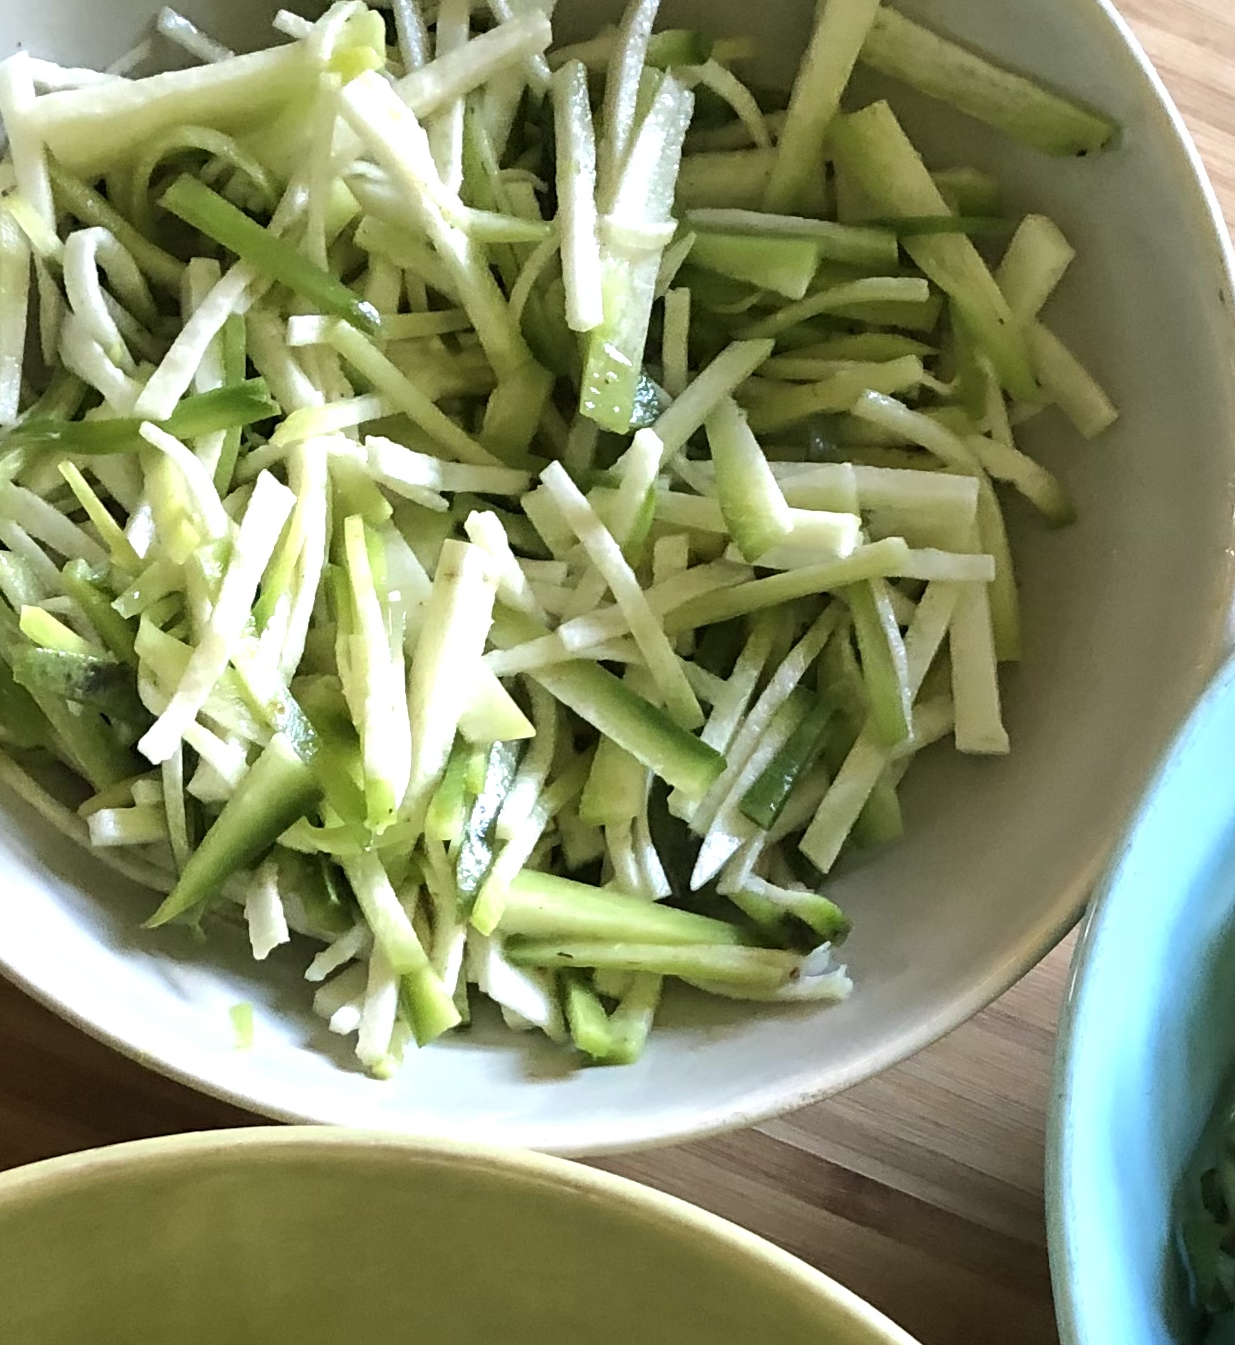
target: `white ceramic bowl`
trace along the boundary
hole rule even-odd
[[[1125,128],[1119,149],[1091,160],[1058,162],[1022,152],[947,111],[896,95],[935,164],[972,162],[998,171],[1014,204],[1052,214],[1081,253],[1050,319],[1109,387],[1124,414],[1114,430],[1086,447],[1052,414],[1027,441],[1070,485],[1082,514],[1076,527],[1053,534],[1011,508],[1025,604],[1025,662],[1007,681],[1006,708],[1014,749],[1009,759],[989,762],[936,751],[906,783],[907,837],[829,887],[856,920],[845,954],[858,988],[847,1004],[787,1013],[683,999],[671,1002],[644,1060],[633,1069],[568,1070],[560,1052],[482,1029],[419,1053],[391,1083],[365,1078],[309,1012],[299,949],[257,970],[240,936],[193,946],[181,931],[140,932],[151,897],[124,886],[18,805],[9,810],[0,843],[5,910],[0,955],[9,975],[72,1020],[154,1067],[273,1117],[365,1125],[580,1153],[638,1147],[746,1124],[843,1088],[907,1056],[984,1006],[1038,959],[1074,921],[1161,749],[1226,646],[1232,582],[1235,417],[1229,245],[1197,159],[1151,68],[1112,8],[1101,0],[903,0],[906,8],[1106,108]],[[51,0],[33,7],[9,2],[0,16],[0,50],[22,44],[72,62],[106,62],[124,49],[152,7],[148,0]],[[757,20],[769,78],[791,73],[814,6],[789,1],[761,6]],[[268,4],[201,0],[184,8],[233,44],[255,39]],[[698,20],[742,32],[752,21],[742,3],[666,2],[664,21]],[[617,6],[562,1],[559,16],[568,37],[593,27]],[[255,1004],[256,1046],[237,1053],[226,1009],[238,999]]]

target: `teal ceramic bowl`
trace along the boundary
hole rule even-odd
[[[556,1159],[343,1130],[294,1128],[237,1130],[139,1142],[46,1162],[0,1176],[0,1338],[8,1345],[425,1345],[912,1345],[909,1335],[825,1276],[731,1224],[630,1182]]]
[[[1078,946],[1061,1029],[1048,1154],[1047,1187],[1053,1278],[1063,1345],[1180,1345],[1200,1339],[1175,1242],[1172,1203],[1212,1111],[1229,1096],[1235,1062],[1235,665],[1232,659],[1209,686],[1162,764],[1097,894]]]

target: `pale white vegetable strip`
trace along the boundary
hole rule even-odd
[[[623,608],[614,604],[593,613],[564,622],[552,634],[505,651],[495,651],[486,656],[486,662],[503,676],[521,670],[519,652],[543,654],[561,650],[560,657],[549,658],[551,662],[581,656],[583,649],[626,634],[630,628]],[[746,581],[753,573],[749,567],[723,562],[697,566],[645,591],[648,606],[657,618],[662,618],[683,604],[699,596]],[[538,659],[532,666],[543,666],[543,660]]]
[[[656,480],[663,452],[663,445],[658,436],[650,429],[641,429],[636,432],[630,445],[614,466],[621,479],[616,492],[606,500],[602,516],[614,539],[624,547],[630,540],[649,491]]]
[[[155,421],[166,420],[188,388],[211,342],[232,312],[244,312],[253,296],[249,291],[257,277],[253,269],[243,262],[237,262],[219,281],[181,329],[161,364],[150,377],[132,409],[134,414]]]
[[[192,852],[190,841],[185,799],[184,761],[182,745],[163,763],[161,769],[162,793],[168,836],[177,872],[182,872]]]
[[[520,764],[514,780],[503,802],[495,824],[495,833],[500,840],[509,841],[517,829],[525,823],[547,780],[557,746],[558,718],[556,700],[536,682],[529,682],[528,692],[531,703],[532,718],[536,732]]]
[[[695,233],[688,231],[665,248],[660,261],[654,292],[656,298],[663,298],[672,286],[677,275],[693,247],[697,237]]]
[[[713,56],[702,65],[689,67],[677,73],[702,84],[728,103],[747,130],[752,143],[759,148],[771,148],[772,140],[762,112],[753,94],[728,68],[722,65]]]
[[[120,416],[132,413],[143,389],[141,383],[131,378],[111,359],[103,348],[84,327],[75,314],[69,313],[61,324],[59,351],[62,363],[74,373],[99,391],[110,408]],[[28,287],[28,271],[22,282],[24,287]]]
[[[358,331],[342,321],[331,321],[326,330],[327,341],[354,367],[375,385],[381,394],[412,420],[415,424],[461,462],[484,466],[500,466],[499,461],[438,408],[430,396],[410,379]]]
[[[468,954],[469,976],[483,993],[524,1021],[539,1028],[555,1041],[565,1039],[565,1027],[552,976],[545,972],[513,966],[502,954],[502,941],[473,931],[468,937]]]
[[[488,7],[499,25],[514,22],[520,14],[538,14],[547,18],[546,9],[551,11],[555,0],[543,7],[539,0],[488,0]],[[534,95],[543,96],[548,90],[551,78],[551,70],[542,50],[527,54],[523,62],[523,78]]]
[[[877,782],[895,753],[877,742],[864,730],[859,736],[823,798],[799,846],[822,873],[828,873]],[[919,603],[905,640],[907,680],[911,696],[915,698],[962,601],[962,585],[930,584]],[[930,731],[922,706],[914,712],[914,734],[903,750],[916,751]]]
[[[313,34],[314,24],[299,14],[286,10],[279,10],[272,21],[272,27],[277,31],[297,41],[305,40]]]
[[[688,288],[682,287],[668,290],[664,297],[662,348],[663,387],[673,398],[681,397],[689,381],[689,332],[691,313],[691,293]]]
[[[194,720],[224,669],[249,617],[258,583],[294,504],[294,495],[266,473],[258,478],[235,539],[233,550],[209,624],[165,710],[139,741],[138,749],[154,764],[167,760]],[[142,434],[150,440],[154,427],[145,424]]]
[[[112,82],[122,76],[118,74],[78,67],[64,67],[53,62],[31,57],[28,64],[29,71],[37,92],[43,93],[66,89],[81,88],[99,84]]]
[[[690,881],[691,890],[696,890],[713,879],[741,846],[754,838],[760,829],[742,814],[739,805],[744,794],[784,746],[795,727],[795,720],[785,712],[786,706],[783,700],[763,729],[740,768],[732,775],[702,841]],[[697,814],[692,826],[699,827]]]
[[[464,521],[464,530],[470,541],[479,546],[489,555],[497,575],[498,595],[503,602],[543,623],[547,618],[532,589],[531,585],[512,550],[505,530],[498,516],[489,511],[472,511]]]
[[[463,672],[482,656],[491,621],[496,582],[483,550],[470,544],[447,540],[442,547],[409,678],[409,712],[412,729],[412,760],[409,784],[401,812],[417,826],[421,825],[432,791],[445,767],[468,690]]]
[[[366,984],[358,1028],[358,1037],[355,1049],[357,1058],[368,1068],[380,1071],[387,1061],[397,1016],[399,992],[399,979],[381,947],[377,944],[369,955]]]
[[[39,591],[37,595],[40,602],[61,591],[62,585],[59,571],[43,549],[24,529],[0,513],[0,540],[8,550],[20,557],[31,572]],[[5,571],[0,570],[0,590],[14,608],[19,607],[25,600],[20,590],[16,590],[5,581]]]
[[[763,209],[773,212],[794,212],[809,195],[813,178],[822,178],[824,139],[880,5],[880,0],[818,0],[813,35],[796,73],[785,122],[781,129],[768,180],[763,192]]]
[[[735,780],[770,727],[775,716],[838,627],[841,617],[838,604],[832,603],[814,622],[781,663],[755,702],[726,749],[726,767],[699,803],[689,821],[695,833],[705,834],[711,827]]]
[[[28,535],[44,543],[68,559],[79,558],[94,566],[106,567],[109,562],[106,550],[92,537],[57,508],[32,491],[20,486],[9,484],[0,487],[0,511],[6,519],[22,528]]]
[[[370,71],[349,82],[339,97],[344,118],[402,190],[411,209],[448,270],[489,359],[500,380],[516,373],[532,359],[478,245],[448,219],[448,211],[462,209],[457,196],[447,191],[437,173],[426,133],[415,116],[380,77]]]
[[[127,77],[140,65],[151,57],[153,50],[153,40],[148,38],[135,45],[105,68],[105,74],[115,77]]]
[[[70,234],[63,247],[63,275],[69,304],[86,330],[103,348],[111,359],[128,373],[133,373],[135,367],[117,323],[108,309],[99,280],[100,267],[118,296],[134,313],[149,320],[157,314],[152,297],[134,260],[109,231],[101,228],[78,229]]]
[[[416,451],[381,436],[369,435],[364,440],[367,470],[374,479],[396,491],[405,485],[449,492],[464,491],[487,494],[520,495],[528,489],[531,477],[525,472],[500,466],[479,466],[466,463],[451,463]]]
[[[43,138],[33,122],[35,109],[42,101],[35,95],[33,63],[28,53],[21,50],[0,63],[0,115],[8,140],[9,152],[20,193],[44,227],[56,233],[56,213],[46,161]]]
[[[538,282],[548,271],[557,256],[560,244],[556,233],[542,240],[528,256],[510,292],[509,299],[509,310],[515,322],[521,322],[524,310]]]
[[[326,448],[321,442],[312,440],[293,447],[288,454],[288,482],[296,494],[296,508],[300,515],[299,524],[303,540],[297,560],[290,608],[277,667],[280,677],[286,683],[290,682],[301,662],[326,557],[329,498],[329,483]]]
[[[388,636],[385,616],[374,583],[367,550],[364,521],[357,515],[344,520],[344,542],[357,631],[351,642],[351,669],[359,684],[361,703],[354,714],[359,732],[371,827],[379,832],[389,824],[402,801],[410,780],[412,747],[402,652],[402,631],[394,648]]]
[[[283,325],[276,314],[259,305],[249,309],[246,315],[247,354],[267,384],[282,410],[290,414],[304,410],[325,409],[325,395],[294,356],[291,342],[285,339]]]
[[[366,955],[372,943],[371,935],[363,920],[340,935],[327,947],[315,955],[305,973],[304,979],[313,983],[320,983],[340,967],[355,959]]]
[[[461,59],[469,45],[471,0],[442,0],[435,28],[435,60],[415,71],[396,84],[396,91],[419,118],[433,118],[426,130],[442,182],[451,190],[459,191],[463,180],[464,95],[468,90],[463,85],[464,76],[451,77],[450,70],[465,66],[470,72],[472,64]],[[440,102],[423,95],[441,94]]]
[[[649,807],[648,793],[644,793],[639,812],[634,820],[632,834],[632,844],[642,877],[644,888],[656,901],[672,896],[673,890],[651,835],[648,811]]]
[[[255,123],[270,109],[282,107],[297,90],[306,87],[315,74],[306,44],[294,43],[187,70],[172,71],[137,80],[119,80],[82,89],[45,94],[29,109],[28,124],[66,169],[89,179],[125,158],[135,147],[171,124],[204,124],[224,129],[238,123]]]
[[[165,7],[160,10],[156,20],[157,31],[187,52],[205,63],[212,63],[229,60],[234,57],[235,53],[205,33],[186,17],[170,7]]]
[[[491,934],[499,922],[508,897],[510,885],[532,858],[547,826],[580,792],[583,782],[581,774],[574,777],[563,775],[532,798],[526,813],[512,824],[511,833],[498,853],[477,897],[472,917],[473,926],[482,934]]]
[[[552,89],[557,156],[556,177],[567,325],[573,330],[586,333],[603,322],[601,255],[597,231],[596,186],[596,149],[585,68],[579,62],[568,62],[553,76]]]
[[[1024,218],[1014,234],[996,270],[995,278],[1017,322],[1027,326],[1034,320],[1060,281],[1075,256],[1075,252],[1056,224],[1046,216],[1031,214]]]
[[[494,75],[517,66],[527,58],[542,53],[552,41],[551,25],[544,12],[533,9],[500,22],[491,29],[468,40],[468,25],[462,24],[463,43],[456,40],[458,17],[456,10],[461,10],[465,18],[470,7],[467,0],[457,5],[451,0],[443,0],[436,25],[438,43],[434,59],[395,82],[395,92],[416,116],[423,119],[440,114],[473,90],[489,82]],[[449,32],[449,40],[443,45],[444,26]]]
[[[367,976],[367,964],[353,963],[332,980],[319,988],[314,997],[313,1006],[315,1013],[327,1020],[330,1031],[339,1035],[348,1036],[355,1032],[359,1026],[363,999]]]
[[[180,472],[191,496],[207,539],[224,539],[231,532],[231,521],[219,498],[210,475],[203,464],[178,440],[153,424],[144,423],[139,431],[147,443],[160,450]],[[273,481],[266,473],[268,480]]]
[[[733,342],[702,370],[665,412],[657,420],[651,429],[663,443],[662,464],[675,456],[716,407],[750,376],[771,353],[775,341],[767,339]]]
[[[404,906],[400,901],[378,856],[369,850],[357,855],[342,857],[340,861],[374,939],[375,947],[382,949],[396,973],[401,974],[428,970],[428,958]]]
[[[411,72],[428,63],[430,58],[428,33],[418,0],[390,0],[394,17],[399,50],[406,71]]]
[[[276,860],[266,859],[249,880],[244,909],[252,954],[257,961],[265,960],[274,948],[289,941],[290,934],[279,888],[278,868]]]
[[[634,140],[637,100],[649,43],[660,0],[633,0],[624,13],[606,73],[601,119],[603,134],[597,146],[598,208],[607,214],[617,193],[626,164],[628,150]]]
[[[86,819],[91,845],[100,848],[152,844],[166,839],[166,823],[161,806],[138,805],[132,807],[100,808]]]
[[[704,719],[696,698],[638,580],[613,536],[559,463],[552,463],[542,474],[542,480],[613,594],[646,661],[651,674],[671,716],[686,729],[703,724]]]
[[[1045,392],[1067,417],[1083,437],[1094,438],[1118,419],[1118,412],[1106,393],[1089,372],[1057,336],[1041,323],[1035,323],[1028,332],[1030,351],[1036,374]]]

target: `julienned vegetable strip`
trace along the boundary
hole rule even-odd
[[[1117,124],[1076,101],[1060,95],[1023,76],[999,66],[979,54],[916,23],[885,4],[880,7],[860,52],[863,63],[996,127],[1029,146],[1056,156],[1082,155],[1102,150],[1116,134]]]
[[[308,301],[370,333],[377,332],[380,325],[377,312],[349,288],[196,179],[182,173],[161,196],[160,205],[252,265],[258,271],[283,284]]]
[[[169,893],[150,923],[244,919],[255,959],[304,935],[327,945],[307,964],[316,1008],[377,1078],[492,1000],[512,1030],[537,1030],[594,1062],[629,1063],[645,1048],[668,976],[705,993],[772,1004],[843,999],[853,987],[832,956],[850,921],[797,876],[902,833],[898,784],[916,754],[948,735],[962,752],[1007,751],[997,666],[1020,652],[1017,581],[999,500],[1011,486],[1057,526],[1075,516],[1065,485],[1017,447],[1017,427],[1052,402],[1087,436],[1109,425],[1115,408],[1050,324],[1049,297],[1080,258],[1046,217],[1007,218],[999,182],[971,167],[932,172],[885,103],[841,112],[853,63],[864,60],[1050,151],[1097,148],[1111,130],[1103,119],[868,0],[824,0],[786,111],[765,111],[746,83],[750,41],[653,28],[657,0],[634,0],[619,27],[554,54],[546,5],[395,2],[396,54],[378,12],[348,0],[312,23],[287,13],[275,21],[291,45],[240,58],[174,15],[163,26],[202,64],[146,79],[93,78],[17,56],[0,73],[11,155],[0,176],[0,759],[82,782],[75,828],[101,858]],[[993,273],[970,238],[1011,240]],[[700,843],[689,875],[676,862],[686,827]],[[25,361],[30,316],[42,360]]]

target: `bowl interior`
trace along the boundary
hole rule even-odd
[[[1006,714],[1015,750],[1005,761],[967,759],[936,749],[906,783],[907,840],[871,856],[828,885],[857,926],[844,952],[859,987],[848,1004],[813,1011],[763,1012],[685,997],[673,1002],[645,1060],[631,1070],[571,1072],[558,1052],[484,1029],[419,1054],[394,1082],[377,1083],[356,1072],[308,1011],[299,948],[255,969],[241,937],[222,933],[203,949],[178,932],[139,933],[151,898],[126,886],[15,804],[0,835],[0,873],[12,898],[0,958],[14,977],[67,1015],[152,1064],[272,1115],[381,1126],[578,1152],[629,1147],[745,1123],[869,1076],[961,1022],[1034,962],[1073,921],[1155,759],[1224,647],[1231,589],[1233,365],[1225,239],[1195,161],[1138,50],[1103,0],[933,0],[904,6],[1107,109],[1125,127],[1119,149],[1093,160],[1059,162],[1019,151],[956,115],[899,92],[893,97],[935,165],[977,163],[1001,176],[1012,207],[1052,214],[1081,254],[1048,318],[1108,387],[1124,414],[1099,442],[1084,446],[1053,412],[1035,422],[1026,442],[1066,480],[1081,510],[1078,525],[1050,534],[1013,501],[1009,510],[1024,600],[1025,659],[1006,679]],[[152,7],[140,0],[100,7],[83,0],[51,0],[45,7],[8,7],[0,16],[0,51],[21,45],[72,62],[107,62],[127,45]],[[789,77],[814,7],[786,1],[760,10],[761,80]],[[271,4],[197,0],[184,8],[230,43],[259,42]],[[662,20],[738,32],[752,27],[741,3],[666,2]],[[578,36],[618,7],[561,0],[561,33]],[[256,1048],[236,1053],[226,1009],[238,999],[256,1006]]]
[[[1172,1204],[1211,1114],[1227,1095],[1235,1054],[1228,1027],[1235,1019],[1235,769],[1228,749],[1235,738],[1235,663],[1225,668],[1190,720],[1147,796],[1124,848],[1103,887],[1078,952],[1061,1038],[1048,1162],[1051,1250],[1061,1328],[1066,1345],[1092,1345],[1115,1339],[1130,1345],[1196,1340],[1174,1236]]]
[[[828,1279],[731,1225],[626,1182],[555,1160],[416,1144],[345,1132],[253,1130],[141,1143],[35,1166],[0,1178],[0,1300],[5,1306],[6,1338],[18,1345],[124,1345],[136,1341],[247,1345],[392,1345],[396,1342],[625,1345],[740,1345],[763,1339],[790,1345],[913,1345],[908,1336]]]

